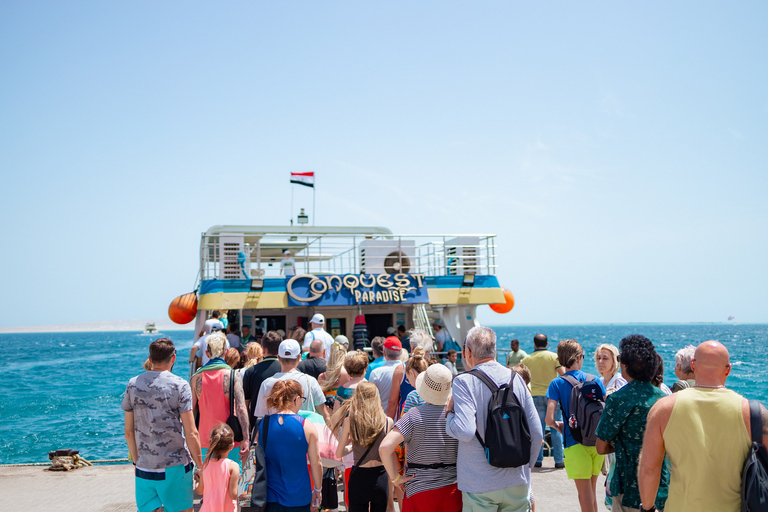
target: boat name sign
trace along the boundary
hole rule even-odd
[[[311,303],[315,306],[328,306],[372,304],[419,303],[428,303],[429,299],[424,274],[337,274],[317,276],[313,274],[303,274],[287,277],[286,286],[289,306],[305,306]]]

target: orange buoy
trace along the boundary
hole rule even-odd
[[[514,297],[510,290],[504,287],[501,287],[504,296],[505,302],[501,303],[494,304],[490,304],[490,307],[494,312],[502,314],[510,312],[513,308],[515,303]]]
[[[195,319],[197,312],[197,305],[198,301],[195,293],[188,293],[175,298],[171,303],[168,310],[168,317],[174,322],[178,324],[186,324]]]

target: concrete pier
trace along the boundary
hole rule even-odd
[[[107,465],[83,468],[70,472],[51,472],[42,467],[22,467],[0,466],[0,511],[46,512],[135,512],[133,465],[121,465]],[[566,476],[565,470],[555,470],[552,458],[544,458],[544,467],[533,470],[533,487],[537,512],[580,512],[575,486]],[[599,476],[597,492],[599,511],[608,510],[602,505],[604,498],[604,476]],[[200,508],[197,499],[195,509]]]

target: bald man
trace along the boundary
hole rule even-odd
[[[641,501],[641,511],[654,511],[653,504],[657,492],[663,459],[666,453],[671,463],[671,476],[666,510],[678,512],[741,512],[741,484],[742,470],[751,446],[751,433],[748,400],[724,386],[731,369],[728,350],[720,342],[707,341],[697,347],[691,363],[695,376],[695,386],[659,400],[650,410],[638,470],[638,479]],[[761,404],[763,445],[768,443],[768,412]]]

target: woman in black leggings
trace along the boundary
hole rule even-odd
[[[389,480],[379,455],[379,445],[392,427],[392,420],[385,415],[376,385],[362,381],[355,389],[353,394],[334,415],[331,421],[333,432],[338,432],[341,426],[340,442],[336,454],[339,458],[353,452],[354,462],[348,483],[349,491],[349,512],[385,512],[387,505]]]

